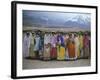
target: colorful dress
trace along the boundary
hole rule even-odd
[[[51,36],[46,34],[45,33],[44,40],[44,51],[43,56],[43,60],[50,60],[50,40]]]
[[[39,58],[39,49],[40,41],[40,37],[38,36],[36,36],[34,42],[35,40],[34,50],[36,58]]]
[[[51,37],[51,49],[50,53],[51,57],[50,55],[51,59],[56,59],[57,57],[57,48],[56,47],[57,39],[55,35]]]
[[[79,51],[80,53],[79,48],[79,38],[77,37],[76,36],[74,40],[75,42],[75,55],[77,59],[80,55]]]
[[[43,57],[44,45],[44,36],[40,35],[40,39],[39,50],[39,54],[41,60]]]
[[[40,39],[39,35],[38,37],[35,37],[35,40],[34,51],[39,51]]]
[[[31,35],[30,39],[30,43],[29,54],[30,59],[31,58],[35,58],[34,47],[34,36]]]
[[[68,48],[67,43],[68,45],[68,40],[69,36],[67,34],[65,37],[64,35],[64,39],[65,51],[65,59],[68,59],[69,58],[68,53]]]
[[[30,43],[30,37],[27,37],[25,34],[23,41],[23,57],[29,57],[29,53]]]
[[[83,53],[84,58],[88,58],[90,53],[89,50],[89,40],[88,36],[84,36],[83,43],[84,41],[84,48],[83,46],[84,51],[84,55]]]
[[[72,39],[71,37],[68,41],[68,51],[69,59],[75,59],[75,45],[73,37]]]
[[[57,38],[57,60],[65,60],[65,51],[64,38],[63,37],[58,35]]]
[[[81,34],[79,37],[80,46],[79,44],[79,50],[80,50],[79,54],[79,58],[82,58],[83,56],[83,36]]]

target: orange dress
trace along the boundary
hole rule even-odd
[[[73,42],[70,40],[69,39],[68,46],[68,52],[69,58],[75,58],[75,46],[74,42]]]

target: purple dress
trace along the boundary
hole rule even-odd
[[[83,52],[84,58],[88,58],[90,53],[89,50],[89,38],[86,34],[86,36],[84,36],[83,42],[84,54]]]

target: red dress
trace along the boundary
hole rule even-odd
[[[57,40],[56,36],[52,36],[51,41],[51,46],[50,55],[51,59],[56,59],[57,57],[57,51],[56,44]]]

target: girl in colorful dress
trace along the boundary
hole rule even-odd
[[[68,40],[69,36],[67,32],[64,36],[64,40],[65,50],[65,58],[67,61],[69,57],[68,54],[68,44],[67,46],[68,42]]]
[[[28,58],[29,57],[29,53],[30,43],[30,33],[26,33],[23,40],[23,56],[24,58]]]
[[[44,36],[44,51],[43,56],[43,60],[50,60],[50,39],[51,37],[49,33],[46,33]]]
[[[34,46],[34,50],[36,57],[36,59],[39,59],[39,53],[40,41],[40,37],[38,33],[37,32],[34,40],[35,44]]]
[[[75,60],[76,59],[75,52],[75,44],[73,36],[75,34],[71,34],[69,35],[68,44],[68,51],[69,59],[71,60]]]
[[[64,39],[61,33],[58,33],[57,40],[57,60],[65,60],[65,50]]]
[[[51,59],[56,59],[57,57],[57,47],[56,49],[57,38],[55,33],[52,33],[51,42],[51,49],[50,56],[51,54]]]
[[[89,50],[89,38],[87,33],[85,33],[84,36],[83,40],[84,44],[83,46],[84,52],[83,56],[85,57],[83,58],[88,58],[90,53]]]
[[[78,58],[83,58],[83,33],[81,32],[79,32],[79,41],[80,43],[79,48],[80,52],[78,56]]]
[[[44,44],[44,36],[42,32],[40,30],[39,33],[40,38],[39,47],[39,59],[42,59],[43,58],[43,54]]]
[[[74,37],[75,45],[75,52],[76,60],[79,56],[79,43],[80,45],[79,40],[78,34],[75,34],[75,39]]]
[[[33,59],[34,57],[35,59],[34,47],[34,40],[35,38],[34,33],[31,33],[30,38],[30,46],[29,53],[29,57]]]

